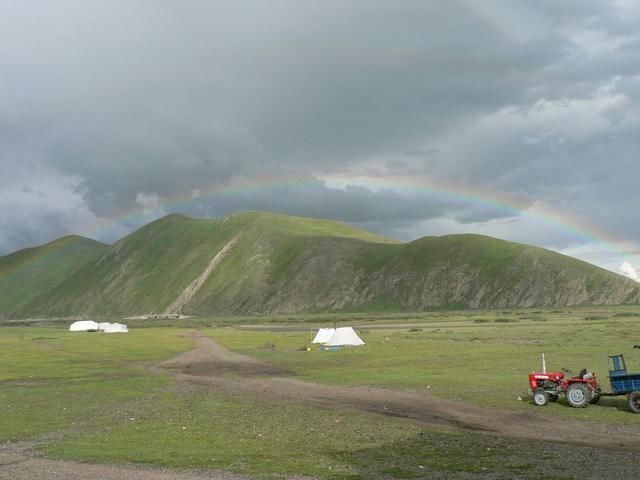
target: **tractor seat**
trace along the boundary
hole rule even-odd
[[[583,369],[585,368],[581,369],[578,375],[571,378],[578,379],[584,379],[584,378],[587,373],[587,369]]]

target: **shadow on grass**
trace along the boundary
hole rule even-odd
[[[636,469],[636,452],[601,449],[556,443],[501,438],[490,435],[426,431],[422,431],[416,436],[375,448],[336,453],[334,459],[349,467],[350,473],[337,475],[328,478],[353,480],[394,479],[485,479],[594,478],[625,478]],[[590,475],[584,476],[586,466]]]
[[[339,453],[335,455],[336,460],[349,466],[352,472],[349,476],[340,475],[333,478],[347,478],[351,480],[379,479],[452,478],[485,478],[488,472],[501,474],[505,478],[521,477],[532,469],[534,464],[530,459],[522,459],[519,447],[512,441],[486,435],[471,434],[467,435],[450,433],[422,431],[417,436],[379,447]]]
[[[605,396],[601,397],[599,401],[594,405],[590,404],[583,408],[587,409],[594,408],[603,408],[609,410],[616,410],[629,413],[630,416],[634,414],[629,410],[627,396],[625,395],[617,395],[615,396]],[[565,397],[558,400],[558,403],[567,408],[572,408]],[[577,410],[581,410],[579,407]]]

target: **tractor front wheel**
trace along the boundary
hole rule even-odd
[[[545,391],[540,389],[541,390],[536,390],[533,394],[533,401],[535,405],[540,406],[544,406],[548,403],[549,399],[548,395]]]
[[[630,410],[634,413],[640,413],[640,391],[633,391],[635,392],[631,392],[628,396],[628,403]]]
[[[566,395],[568,401],[571,406],[577,408],[585,407],[590,402],[591,398],[590,390],[586,386],[581,383],[572,383],[567,390]]]

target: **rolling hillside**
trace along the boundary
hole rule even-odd
[[[640,301],[640,286],[632,281],[584,262],[542,249],[477,235],[454,235],[439,237],[425,237],[409,243],[401,243],[352,228],[342,223],[256,212],[250,212],[217,219],[194,219],[180,215],[169,215],[137,230],[75,269],[51,274],[58,279],[31,291],[28,278],[23,278],[19,291],[30,292],[1,304],[3,316],[132,315],[154,313],[178,313],[198,315],[340,311],[421,310],[438,307],[481,308],[636,303]]]
[[[24,249],[5,256],[0,257],[0,315],[26,307],[37,297],[50,291],[80,267],[100,257],[108,251],[109,246],[87,238],[71,235],[59,239],[42,246]]]

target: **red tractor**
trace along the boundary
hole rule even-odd
[[[601,390],[594,373],[590,373],[585,369],[581,370],[578,376],[565,378],[564,372],[546,372],[545,362],[543,357],[543,367],[542,372],[533,372],[528,375],[530,391],[533,397],[533,402],[539,406],[544,406],[550,401],[557,401],[560,395],[564,393],[569,404],[573,407],[585,407],[590,403],[594,403],[598,402],[601,396]]]

